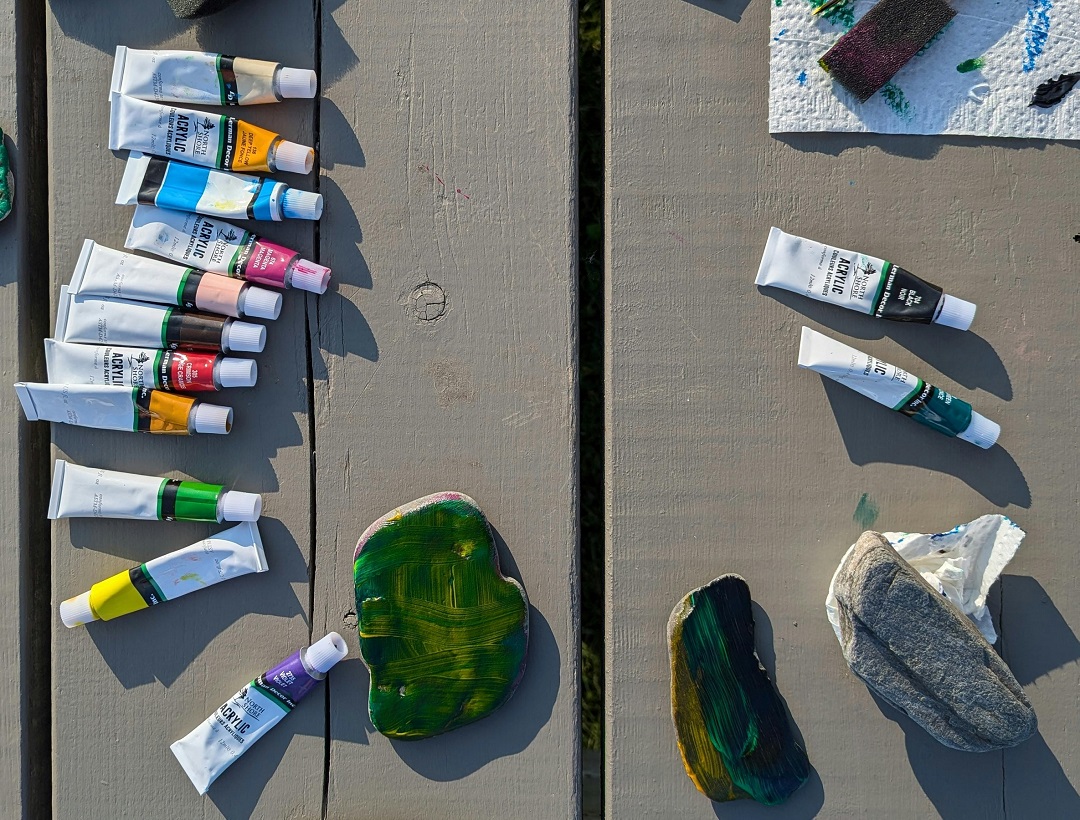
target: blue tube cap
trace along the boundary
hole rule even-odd
[[[283,193],[281,208],[284,217],[294,219],[316,220],[320,219],[323,211],[323,198],[321,194],[289,188]]]

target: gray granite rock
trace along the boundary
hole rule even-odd
[[[986,751],[1013,746],[1033,735],[1038,721],[1027,697],[1007,666],[968,618],[921,578],[878,532],[864,532],[843,562],[833,583],[840,617],[842,651],[853,672],[878,694],[911,718],[944,745],[965,751]]]

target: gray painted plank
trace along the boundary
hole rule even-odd
[[[425,4],[403,11],[399,3],[377,0],[362,7],[337,1],[323,7],[322,185],[328,206],[320,229],[322,261],[333,268],[336,285],[311,314],[315,337],[317,488],[315,625],[342,630],[353,652],[331,680],[331,758],[327,817],[576,817],[579,812],[578,650],[576,548],[576,414],[573,7],[571,3]],[[493,716],[443,736],[413,743],[391,742],[373,730],[366,713],[367,675],[358,657],[352,577],[353,548],[365,526],[395,506],[446,488],[475,497],[504,541],[499,553],[505,570],[522,581],[532,603],[528,667],[516,695]],[[435,284],[445,296],[445,312],[432,305]]]
[[[228,436],[177,439],[55,426],[55,454],[79,463],[151,474],[184,475],[264,493],[264,516],[260,523],[270,568],[266,574],[242,578],[155,609],[84,629],[66,630],[54,613],[54,805],[57,817],[116,817],[145,815],[148,806],[167,807],[169,816],[318,817],[322,806],[325,694],[318,690],[223,775],[206,798],[199,797],[167,748],[253,677],[308,642],[309,465],[307,367],[304,294],[290,290],[280,319],[270,324],[256,389],[218,394],[236,410],[235,430]],[[54,292],[68,279],[84,236],[121,248],[132,210],[112,205],[124,164],[107,150],[108,86],[115,44],[196,48],[279,60],[294,66],[314,67],[314,4],[272,0],[253,15],[241,5],[196,23],[175,20],[165,3],[120,0],[104,6],[55,1],[48,22],[52,277]],[[124,567],[189,543],[220,528],[181,524],[76,520],[53,528],[54,604]],[[311,144],[314,103],[294,101],[240,109],[240,116]],[[268,237],[310,253],[313,233],[310,225],[258,223]],[[299,187],[312,187],[314,179],[292,178]]]
[[[1034,802],[1053,817],[1080,815],[1080,717],[1075,708],[1080,600],[1074,581],[1080,561],[1071,536],[1080,524],[1075,474],[1076,297],[1075,146],[1016,141],[821,135],[771,136],[767,133],[768,3],[608,1],[608,468],[607,817],[714,817],[714,808],[684,774],[672,729],[665,624],[671,609],[685,592],[727,571],[743,574],[758,605],[758,648],[804,736],[815,773],[808,785],[769,817],[1027,817]],[[945,749],[887,706],[879,706],[846,669],[822,607],[835,565],[861,530],[853,515],[864,492],[879,509],[877,528],[934,531],[998,510],[1014,517],[1030,534],[1002,585],[1004,651],[1040,715],[1042,735],[1005,754],[970,755]],[[793,232],[884,256],[979,302],[972,335],[941,328],[891,326],[777,292],[756,292],[753,279],[769,227],[775,223]],[[1001,446],[990,453],[937,435],[795,367],[800,325],[817,327],[956,392],[1003,426]],[[767,811],[746,802],[715,808],[716,817],[763,817]]]

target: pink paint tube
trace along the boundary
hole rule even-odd
[[[292,287],[320,294],[325,292],[331,273],[329,268],[302,258],[299,253],[224,221],[197,214],[163,209],[146,205],[137,205],[125,244],[128,249],[145,251],[171,260],[179,264],[279,288]]]

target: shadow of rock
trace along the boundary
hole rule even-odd
[[[824,154],[836,157],[848,150],[862,150],[874,147],[889,155],[920,160],[931,160],[945,147],[971,148],[983,146],[1017,150],[1044,150],[1049,146],[1057,144],[1080,147],[1080,141],[1009,138],[997,138],[951,135],[947,136],[833,132],[808,132],[804,133],[774,133],[773,138],[799,151]]]
[[[1021,685],[1027,686],[1053,670],[1076,662],[1080,657],[1080,642],[1039,581],[1029,576],[1002,575],[999,582],[1002,613],[999,621],[1001,637],[997,648]]]
[[[1031,493],[1024,475],[1010,454],[999,444],[985,451],[967,442],[943,435],[882,406],[840,384],[821,376],[822,382],[851,461],[858,465],[873,463],[891,463],[915,466],[958,477],[996,506],[1015,505],[1026,508],[1031,506]],[[1008,433],[1005,429],[1002,436],[1007,439]]]
[[[724,17],[733,22],[738,23],[749,4],[749,0],[684,0],[689,4]]]

